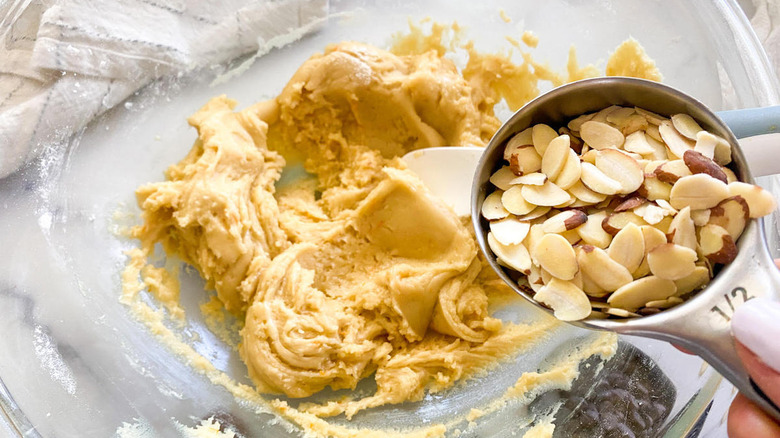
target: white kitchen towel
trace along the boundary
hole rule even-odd
[[[205,0],[12,0],[0,3],[0,178],[6,177],[37,156],[46,145],[67,139],[98,115],[121,102],[131,94],[156,78],[222,63],[242,55],[260,50],[286,36],[308,31],[327,18],[329,0],[223,0],[216,2]]]
[[[776,74],[780,75],[780,0],[752,0],[752,11],[747,11],[751,14],[750,21],[759,39],[767,53],[772,66]]]

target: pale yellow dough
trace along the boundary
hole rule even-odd
[[[144,223],[132,231],[142,250],[132,252],[132,268],[161,300],[178,296],[163,290],[163,274],[146,264],[157,243],[197,269],[228,310],[245,320],[239,352],[258,391],[304,398],[325,388],[354,388],[360,380],[373,374],[378,386],[374,396],[299,407],[316,416],[352,415],[364,408],[421,399],[426,391],[445,389],[458,380],[536,342],[557,323],[551,320],[534,326],[507,324],[489,315],[489,304],[509,291],[482,259],[468,224],[432,195],[397,157],[411,150],[434,146],[484,145],[500,124],[491,109],[502,97],[515,107],[537,94],[537,80],[552,73],[538,65],[513,66],[507,57],[473,55],[462,73],[438,50],[422,50],[430,44],[396,45],[396,54],[358,43],[340,43],[304,62],[277,98],[234,112],[237,103],[223,96],[213,98],[188,120],[199,136],[188,156],[167,170],[165,182],[146,184],[136,192]],[[311,175],[277,191],[276,184],[287,164],[300,160]],[[570,76],[583,74],[573,59],[569,66]],[[168,303],[172,313],[181,309]]]

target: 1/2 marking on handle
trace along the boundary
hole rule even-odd
[[[744,287],[736,287],[729,292],[731,293],[725,293],[723,297],[726,305],[713,306],[711,309],[712,312],[717,314],[726,320],[726,322],[730,322],[733,314],[737,306],[755,297],[750,295]],[[741,297],[741,303],[735,302],[738,297]]]

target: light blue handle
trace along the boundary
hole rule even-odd
[[[771,106],[773,107],[756,108],[733,110],[717,112],[717,114],[728,126],[737,138],[742,138],[765,134],[780,133],[780,106]]]

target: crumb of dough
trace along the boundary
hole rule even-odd
[[[655,63],[645,52],[645,51],[636,39],[630,38],[619,45],[611,55],[607,63],[606,70],[607,76],[626,76],[642,78],[660,82],[663,78]]]
[[[505,23],[509,23],[512,21],[504,9],[500,9],[499,12],[499,14],[501,18]]]
[[[188,119],[199,135],[188,156],[166,170],[166,181],[142,185],[136,192],[144,223],[131,229],[141,247],[128,252],[129,262],[123,274],[123,302],[175,351],[186,357],[193,366],[238,396],[257,401],[264,400],[249,387],[232,381],[165,327],[163,315],[138,299],[145,289],[165,302],[176,298],[179,287],[149,263],[157,245],[195,267],[219,299],[204,308],[211,314],[218,302],[244,322],[239,350],[258,393],[306,397],[325,388],[353,389],[360,380],[372,375],[378,386],[375,394],[358,399],[346,398],[321,404],[303,403],[295,410],[279,399],[268,401],[274,411],[307,429],[327,435],[360,436],[364,433],[326,422],[323,417],[344,414],[348,419],[363,409],[421,399],[427,393],[441,391],[543,341],[560,323],[551,318],[527,324],[506,323],[490,315],[492,308],[506,301],[510,291],[481,257],[466,218],[459,218],[425,188],[397,157],[409,151],[432,146],[485,145],[500,124],[492,107],[502,100],[515,109],[538,95],[540,81],[562,84],[564,77],[523,53],[520,65],[508,54],[482,54],[462,40],[460,27],[432,23],[429,33],[412,24],[408,35],[397,35],[390,52],[355,42],[336,43],[303,64],[276,98],[235,111],[237,103],[224,96],[215,97]],[[497,409],[508,400],[529,398],[543,389],[570,385],[585,354],[609,356],[607,346],[598,342],[554,369],[526,374],[487,413]],[[285,166],[298,160],[310,176],[276,190]],[[617,64],[631,64],[646,57],[637,43],[632,51],[616,50]],[[566,78],[597,73],[593,67],[579,68],[572,48]],[[454,50],[466,51],[469,60],[461,70],[443,55]],[[424,429],[424,436],[436,436],[445,425]]]
[[[537,36],[531,31],[524,31],[524,32],[521,37],[521,40],[528,46],[534,48],[538,46],[539,40],[538,36]]]
[[[192,427],[189,427],[181,425],[179,427],[179,431],[184,438],[237,438],[238,436],[236,432],[229,429],[221,430],[222,426],[218,420],[213,417],[209,417],[208,419],[204,419],[198,424]]]
[[[526,432],[524,433],[523,438],[551,438],[553,435],[555,429],[555,425],[551,423],[541,423],[534,426]]]

